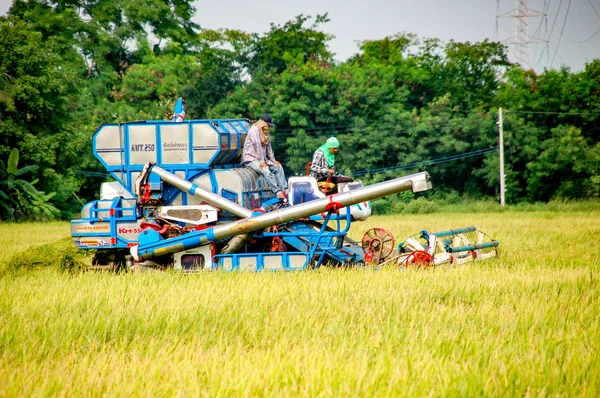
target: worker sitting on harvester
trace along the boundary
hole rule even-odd
[[[339,140],[335,137],[330,137],[325,144],[320,147],[315,151],[312,159],[312,163],[310,167],[310,174],[318,180],[321,190],[330,191],[333,189],[333,184],[353,182],[352,178],[344,176],[336,171],[335,160],[335,155],[339,150]]]
[[[285,198],[284,190],[287,190],[287,184],[282,166],[275,158],[271,143],[270,130],[275,125],[270,114],[264,114],[259,121],[252,125],[247,134],[243,149],[242,165],[250,168],[260,175],[263,175],[266,179],[268,184],[277,197],[281,199]]]

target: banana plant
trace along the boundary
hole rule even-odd
[[[4,219],[8,221],[14,221],[21,218],[38,219],[51,219],[59,217],[60,213],[58,209],[52,205],[49,201],[56,193],[51,193],[47,194],[36,189],[34,185],[39,181],[36,178],[30,182],[22,178],[26,174],[34,171],[39,167],[36,165],[31,165],[18,169],[19,152],[15,147],[10,153],[6,166],[0,159],[0,219]]]

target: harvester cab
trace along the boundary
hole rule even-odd
[[[71,221],[71,236],[80,249],[95,249],[93,267],[100,269],[179,269],[185,272],[204,270],[299,270],[324,264],[339,265],[357,265],[365,263],[365,248],[346,236],[352,221],[366,219],[371,213],[369,200],[407,190],[424,191],[431,188],[429,175],[424,172],[365,187],[359,182],[340,185],[337,193],[327,196],[320,191],[314,178],[307,176],[289,178],[288,201],[277,199],[263,177],[240,164],[243,145],[252,122],[242,119],[184,120],[185,110],[180,99],[172,121],[142,121],[101,125],[93,136],[93,153],[115,181],[102,186],[101,199],[83,205],[81,219]]]

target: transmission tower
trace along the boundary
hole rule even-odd
[[[522,67],[529,68],[533,68],[530,55],[530,44],[543,43],[546,41],[535,37],[539,30],[539,26],[533,36],[529,36],[529,27],[528,18],[544,17],[547,25],[546,14],[529,8],[528,9],[527,0],[516,0],[516,7],[512,10],[496,16],[496,34],[498,34],[498,19],[503,18],[511,18],[515,20],[514,25],[514,36],[504,40],[502,42],[511,46],[512,53],[515,62],[519,63]],[[497,0],[499,6],[500,0]]]

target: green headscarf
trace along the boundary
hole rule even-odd
[[[329,148],[339,148],[339,142],[336,137],[330,137],[326,142],[325,144],[318,148],[324,153],[328,165],[329,167],[333,167],[335,163],[335,154],[330,153]]]

